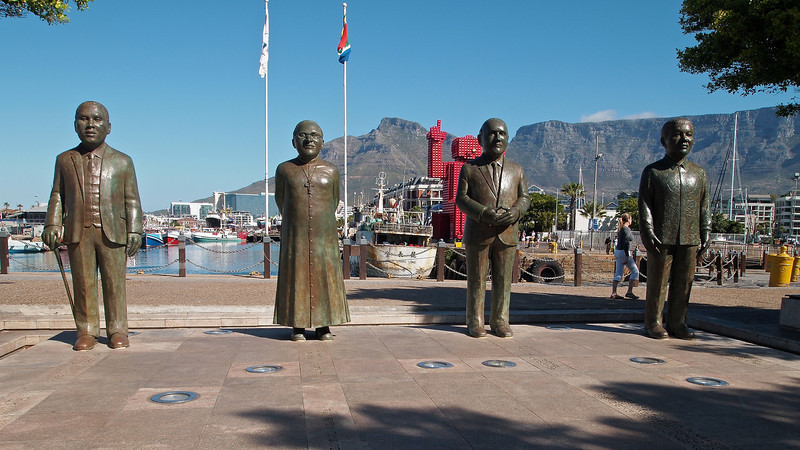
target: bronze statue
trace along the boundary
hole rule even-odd
[[[98,294],[98,268],[101,276],[106,327],[110,347],[115,349],[129,346],[125,288],[126,268],[126,256],[133,256],[140,248],[142,236],[142,212],[134,166],[130,157],[106,144],[105,140],[111,129],[108,111],[102,104],[95,102],[84,102],[77,108],[74,126],[81,142],[78,146],[57,156],[53,183],[42,241],[53,250],[63,241],[67,246],[73,282],[74,298],[73,312],[78,336],[73,349],[79,351],[92,349],[99,337]]]
[[[694,144],[694,126],[687,118],[677,118],[664,123],[661,133],[661,143],[667,151],[665,157],[645,168],[641,178],[639,192],[639,215],[641,240],[647,251],[647,276],[645,324],[647,336],[658,339],[665,339],[669,336],[692,340],[695,336],[685,325],[688,304],[698,255],[704,253],[710,243],[711,217],[709,210],[708,179],[704,169],[686,159]],[[665,300],[669,300],[666,327],[662,326],[662,317]]]
[[[294,130],[292,144],[298,153],[298,157],[280,164],[275,172],[275,197],[282,219],[279,270],[274,313],[274,323],[292,327],[291,340],[296,341],[305,341],[304,331],[306,327],[314,327],[317,339],[327,341],[333,338],[328,326],[349,322],[350,318],[345,294],[335,212],[339,202],[340,190],[340,176],[336,166],[317,157],[323,147],[323,133],[317,123],[307,120],[299,123]]]
[[[481,156],[463,165],[460,173],[455,204],[466,216],[463,239],[465,245],[468,283],[467,288],[466,320],[469,336],[485,338],[484,307],[486,284],[490,261],[492,269],[492,284],[490,328],[498,337],[513,337],[509,323],[509,308],[512,271],[519,237],[518,226],[519,219],[527,210],[530,203],[523,168],[504,156],[509,137],[506,124],[500,119],[494,118],[484,122],[477,137],[483,151]]]

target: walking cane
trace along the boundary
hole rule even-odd
[[[75,310],[74,303],[72,293],[66,277],[65,272],[64,266],[57,245],[53,250],[58,264],[67,295],[70,305],[73,316],[74,318]]]

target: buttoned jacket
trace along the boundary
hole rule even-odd
[[[128,233],[143,233],[142,213],[134,165],[129,156],[105,144],[104,155],[101,161],[99,197],[101,225],[105,236],[112,242],[125,245]],[[49,200],[45,226],[63,226],[63,243],[68,244],[79,242],[83,233],[85,207],[84,176],[89,176],[85,171],[82,155],[77,147],[57,155],[53,184]]]
[[[653,235],[664,245],[705,245],[709,239],[711,227],[711,220],[709,208],[708,185],[707,173],[703,168],[689,161],[679,164],[666,155],[660,160],[645,167],[642,174],[639,190],[639,218],[642,243],[650,250]]]
[[[516,207],[519,211],[520,217],[527,211],[530,201],[528,195],[524,172],[521,166],[506,158],[502,158],[502,168],[499,191],[493,181],[491,161],[482,156],[464,164],[460,172],[455,202],[457,207],[466,215],[463,240],[466,244],[480,244],[489,242],[496,237],[504,244],[510,246],[516,246],[519,239],[519,220],[511,225],[504,227],[493,226],[486,223],[483,218],[487,210],[500,207],[507,208]]]

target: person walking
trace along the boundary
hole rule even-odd
[[[619,219],[617,238],[616,244],[614,249],[615,263],[615,272],[612,284],[612,288],[611,299],[624,299],[617,292],[618,284],[623,278],[624,268],[627,267],[630,272],[628,288],[627,292],[624,297],[634,300],[640,298],[633,293],[633,287],[638,286],[639,271],[633,259],[630,254],[630,243],[634,240],[629,226],[632,220],[629,213],[623,213]]]

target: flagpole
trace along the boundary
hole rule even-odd
[[[268,78],[267,74],[268,64],[269,21],[268,8],[268,0],[265,0],[265,22],[263,31],[262,50],[259,73],[264,79],[264,111],[265,125],[264,129],[265,143],[265,209],[264,216],[265,224],[263,241],[268,243],[269,239],[268,229],[269,217],[268,213],[269,203],[269,193],[268,182],[269,174],[268,141]]]
[[[269,194],[268,181],[269,177],[268,138],[268,66],[269,40],[269,25],[268,0],[265,0],[265,21],[263,31],[262,49],[260,63],[259,74],[264,80],[264,111],[265,125],[264,129],[265,143],[265,191],[264,234],[262,240],[264,248],[264,278],[270,278],[271,246],[269,234]]]
[[[349,234],[348,227],[348,181],[347,158],[347,61],[346,59],[342,61],[343,67],[343,101],[344,119],[343,123],[344,133],[344,209],[343,215],[344,217],[343,234],[344,238],[348,238]],[[343,12],[344,22],[346,25],[346,12],[347,4],[343,2]]]

